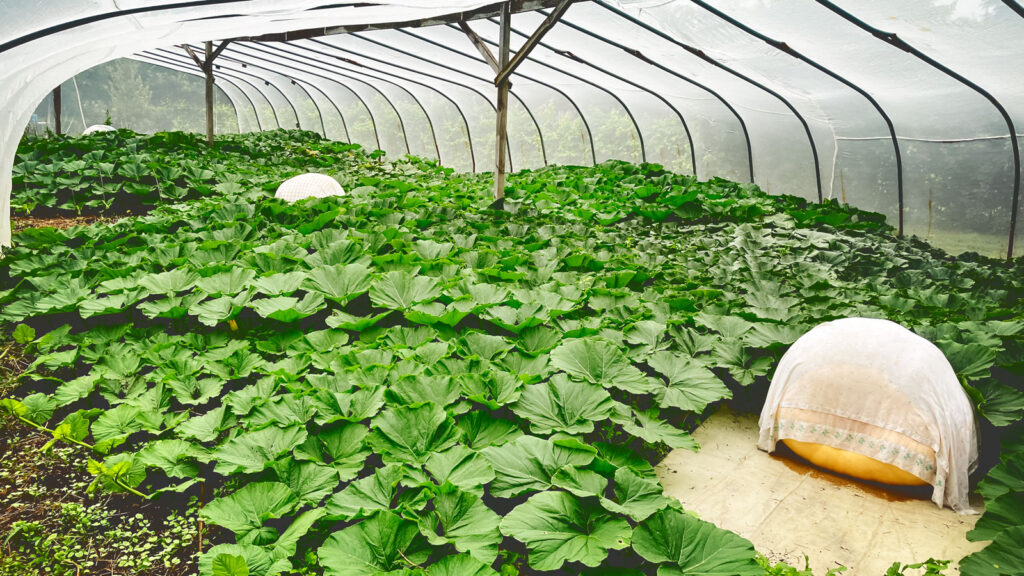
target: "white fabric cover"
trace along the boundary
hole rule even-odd
[[[97,125],[91,125],[82,132],[82,136],[96,132],[108,132],[117,130],[113,126],[102,124]]]
[[[344,195],[345,193],[341,185],[333,178],[325,174],[313,173],[307,173],[290,178],[281,184],[276,191],[275,196],[290,203],[311,197],[320,198]]]
[[[864,455],[915,474],[933,486],[932,500],[939,506],[947,505],[959,513],[974,513],[968,502],[968,475],[976,467],[978,444],[973,409],[952,368],[940,350],[927,340],[886,319],[850,318],[823,323],[799,338],[781,360],[774,375],[760,419],[759,449],[771,452],[781,438],[820,443]]]

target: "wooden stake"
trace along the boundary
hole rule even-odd
[[[53,91],[53,101],[55,124],[55,134],[62,134],[61,111],[62,104],[61,99],[61,85],[57,85]]]
[[[205,43],[205,59],[203,68],[205,75],[205,92],[206,114],[206,128],[208,145],[212,146],[214,141],[214,87],[213,64],[213,45],[210,40]]]
[[[508,75],[498,85],[496,136],[496,159],[494,200],[498,201],[504,198],[506,156],[507,152],[506,140],[509,85]],[[510,6],[507,2],[502,8],[500,23],[499,65],[503,71],[509,62],[510,24],[511,15]]]

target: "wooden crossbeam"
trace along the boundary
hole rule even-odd
[[[501,73],[502,67],[486,44],[472,29],[466,21],[460,21],[459,24],[463,31],[477,49],[494,72],[496,76]]]
[[[573,2],[573,0],[561,0],[556,7],[538,27],[517,52],[510,62],[503,66],[495,79],[495,85],[499,85],[506,80],[523,61],[527,58],[530,53],[540,42],[543,37],[557,22]]]

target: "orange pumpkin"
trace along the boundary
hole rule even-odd
[[[784,439],[781,441],[795,453],[811,463],[822,468],[859,479],[893,485],[908,486],[926,485],[928,483],[912,474],[893,465],[884,463],[869,457],[853,452],[817,443],[803,442],[791,439]]]

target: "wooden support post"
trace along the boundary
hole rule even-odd
[[[55,134],[61,134],[62,130],[61,111],[62,107],[61,90],[61,85],[57,85],[53,91],[53,102],[55,125]]]
[[[208,145],[213,146],[214,122],[214,89],[215,79],[213,73],[215,60],[229,44],[231,40],[224,40],[215,50],[211,41],[205,42],[204,59],[200,58],[188,44],[181,46],[203,72],[205,77],[205,94],[207,135]]]
[[[214,87],[213,64],[213,45],[210,40],[205,43],[205,57],[203,69],[205,76],[205,93],[206,115],[206,128],[208,145],[212,146],[214,141]]]
[[[507,123],[509,84],[508,75],[497,85],[498,91],[496,133],[496,168],[494,176],[495,184],[494,198],[496,202],[504,199],[505,170],[507,151]],[[500,37],[498,62],[500,69],[504,70],[509,61],[509,52],[511,20],[511,11],[509,3],[505,3],[502,8],[500,23]]]
[[[508,101],[511,74],[526,58],[533,48],[537,46],[542,38],[558,21],[574,0],[560,0],[560,2],[522,46],[511,61],[509,57],[511,2],[505,2],[502,6],[500,18],[500,27],[499,58],[494,56],[486,44],[470,27],[464,20],[459,22],[460,27],[495,73],[495,84],[498,88],[496,132],[496,161],[494,198],[496,202],[504,199],[505,165],[507,154],[507,123]]]

